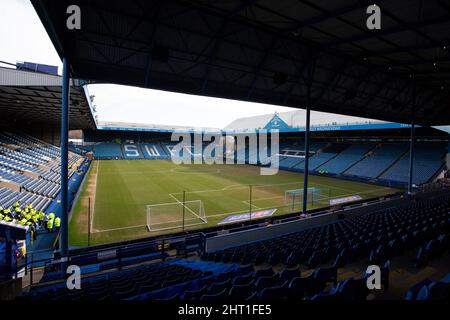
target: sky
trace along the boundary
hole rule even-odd
[[[291,111],[296,109],[286,107],[190,95],[108,84],[89,85],[89,93],[95,95],[94,104],[96,108],[99,121],[137,123],[212,128],[223,128],[237,118],[279,112]],[[60,75],[62,70],[62,63],[39,18],[29,0],[0,0],[0,60],[14,64],[18,61],[25,61],[58,66]],[[311,118],[314,119],[314,112]],[[321,116],[317,114],[316,118]]]

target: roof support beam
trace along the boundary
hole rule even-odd
[[[236,15],[243,10],[254,4],[257,0],[247,0],[239,5],[226,16],[223,19],[221,24],[213,38],[213,46],[210,52],[208,60],[207,65],[203,79],[203,85],[202,83],[201,93],[205,94],[208,83],[209,77],[211,71],[212,65],[215,61],[217,52],[220,46],[222,36],[223,38],[224,31],[230,19]]]
[[[442,17],[440,18],[427,20],[414,24],[409,24],[407,23],[390,28],[382,29],[373,31],[369,33],[365,32],[366,33],[358,33],[357,35],[347,38],[326,43],[326,47],[338,46],[338,45],[370,39],[377,37],[384,36],[397,33],[408,30],[414,28],[426,27],[437,24],[448,22],[448,17]]]
[[[306,96],[307,94],[306,102],[305,141],[305,149],[304,172],[304,183],[302,205],[302,214],[306,214],[307,210],[308,192],[309,163],[309,142],[310,124],[311,100],[311,89],[313,81],[317,57],[315,52],[310,51],[309,54],[306,83]]]
[[[415,134],[415,123],[416,91],[416,85],[414,82],[413,86],[412,99],[412,108],[411,121],[410,142],[410,152],[409,157],[410,155],[409,164],[409,171],[408,190],[408,194],[411,195],[413,191],[413,166],[414,156]]]
[[[70,88],[69,83],[69,63],[65,57],[63,60],[62,87],[62,98],[61,121],[61,162],[60,166],[61,172],[61,229],[60,247],[61,255],[65,259],[68,255],[68,182],[68,142],[69,120],[69,92]],[[65,274],[65,268],[62,269],[63,273]]]
[[[328,91],[330,86],[336,81],[337,82],[342,75],[342,73],[347,67],[349,63],[346,61],[344,61],[338,69],[337,68],[335,72],[333,75],[325,85],[321,91],[314,100],[313,104],[322,99],[323,95]]]

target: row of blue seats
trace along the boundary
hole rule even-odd
[[[24,185],[24,188],[29,191],[38,194],[43,195],[47,197],[54,198],[56,197],[60,190],[60,185],[43,179],[37,179],[39,180],[34,180]]]
[[[0,205],[3,209],[10,208],[15,202],[19,201],[22,209],[26,204],[31,204],[36,210],[40,211],[44,211],[48,207],[52,200],[50,198],[39,195],[33,193],[25,192],[16,192],[6,188],[0,188]]]
[[[46,161],[38,157],[34,157],[29,155],[25,153],[20,152],[21,149],[12,150],[8,148],[1,146],[0,147],[0,153],[12,160],[16,160],[32,165],[38,164],[42,164]]]
[[[428,242],[422,245],[419,249],[416,255],[416,266],[420,268],[425,266],[429,264],[433,260],[439,257],[444,253],[449,250],[450,241],[449,236],[445,234],[442,234],[437,237],[428,241]]]
[[[174,264],[157,263],[133,268],[122,271],[110,273],[106,275],[96,276],[85,279],[82,281],[80,290],[68,290],[64,284],[55,285],[31,291],[25,298],[41,300],[79,300],[90,299],[94,300],[117,299],[125,299],[136,296],[142,295],[165,288],[168,288],[183,283],[188,283],[211,274]]]
[[[431,179],[442,166],[444,162],[444,156],[446,151],[443,145],[436,144],[421,144],[417,145],[414,152],[413,171],[413,183],[420,184],[427,182]],[[404,182],[408,181],[409,177],[409,153],[408,153],[403,157],[379,178],[383,179]]]
[[[16,183],[21,188],[22,192],[11,192],[3,195],[0,199],[4,208],[7,208],[15,202],[19,200],[23,203],[30,203],[37,209],[44,210],[48,207],[52,199],[56,198],[60,190],[60,166],[61,160],[59,148],[51,145],[33,137],[19,133],[13,133],[3,130],[0,134],[0,178]],[[73,153],[69,153],[69,167],[82,160],[82,156]],[[75,170],[69,170],[69,179],[73,174]],[[33,172],[27,175],[26,171]]]
[[[399,143],[392,143],[390,144],[383,144],[379,146],[372,150],[370,155],[365,158],[361,161],[356,164],[344,173],[347,175],[353,175],[361,177],[370,178],[375,178],[377,177],[397,160],[401,156],[408,150],[407,144]]]
[[[359,161],[364,157],[364,155],[374,148],[374,144],[355,144],[350,146],[337,155],[335,158],[319,167],[315,170],[320,171],[324,171],[328,173],[335,174],[340,174]]]
[[[24,184],[29,182],[33,180],[31,177],[23,175],[18,171],[9,167],[4,166],[0,163],[0,178],[17,183],[18,184]]]
[[[445,276],[439,281],[435,281],[427,278],[421,281],[410,287],[406,294],[406,300],[444,300],[448,301],[450,298],[450,273]]]
[[[2,154],[0,154],[0,164],[17,170],[26,171],[36,171],[37,167],[19,160],[13,159],[10,158]]]
[[[357,301],[366,300],[368,296],[371,292],[367,286],[368,274],[364,273],[362,277],[356,279],[351,277],[340,282],[334,285],[331,289],[323,291],[310,297],[308,300],[315,301],[342,301],[355,300]],[[381,284],[384,291],[387,291],[389,286],[389,281],[390,261],[386,261],[382,266],[381,271]]]
[[[422,201],[400,208],[385,209],[375,213],[369,213],[349,219],[301,231],[301,232],[205,254],[202,258],[212,261],[230,263],[252,264],[256,265],[269,264],[271,268],[282,264],[288,268],[296,268],[300,265],[308,269],[313,269],[333,262],[330,267],[325,267],[324,274],[335,274],[335,269],[362,258],[369,264],[384,265],[385,269],[389,269],[389,262],[394,256],[402,255],[405,251],[425,244],[436,252],[435,247],[448,250],[448,237],[450,233],[450,196],[444,196],[429,202]],[[342,298],[339,285],[331,290],[323,293],[313,299],[337,299]],[[288,284],[278,282],[277,295],[283,292],[288,288]],[[389,278],[387,274],[383,283],[386,291],[389,285]],[[430,239],[437,239],[439,245],[434,246],[429,244]]]
[[[184,148],[178,151],[174,150],[174,144],[168,143],[125,143],[103,142],[95,144],[93,148],[94,156],[98,159],[169,159],[175,156],[181,157],[185,156],[190,157],[195,157],[195,150],[193,147],[189,148]],[[254,156],[247,153],[240,155],[242,161],[248,162],[249,157]],[[239,155],[237,154],[231,157],[237,158]],[[215,155],[214,150],[211,156]]]

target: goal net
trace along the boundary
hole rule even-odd
[[[330,197],[330,189],[326,189],[320,188],[312,187],[307,189],[307,201],[308,205],[315,206],[326,206],[328,201]],[[284,195],[286,205],[291,208],[291,211],[301,210],[303,201],[304,193],[304,188],[294,189],[286,190]]]
[[[150,232],[180,228],[194,226],[208,223],[205,213],[203,203],[201,200],[193,200],[193,201],[166,203],[146,205],[147,227]]]

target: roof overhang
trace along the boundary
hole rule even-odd
[[[324,0],[319,3],[309,0],[295,0],[273,1],[267,0],[195,1],[138,1],[100,0],[96,1],[78,0],[31,0],[59,55],[68,59],[73,77],[103,82],[145,87],[185,93],[250,101],[301,108],[305,107],[307,72],[314,60],[314,71],[312,85],[312,110],[343,114],[409,124],[413,117],[421,125],[445,125],[450,123],[450,5],[444,1],[401,0],[391,1],[378,0],[382,15],[382,29],[373,31],[366,29],[366,8],[374,1]],[[69,30],[66,25],[68,5],[78,5],[81,10],[81,30]],[[411,103],[414,90],[416,94],[415,104]]]
[[[61,121],[61,108],[62,104],[61,89],[61,77],[52,75],[5,68],[0,68],[0,108],[3,119],[18,121],[24,121],[28,123],[38,123],[44,125],[50,125],[58,127]],[[70,94],[69,125],[70,129],[92,129],[96,127],[91,108],[86,96],[84,88],[79,80],[70,80]]]

